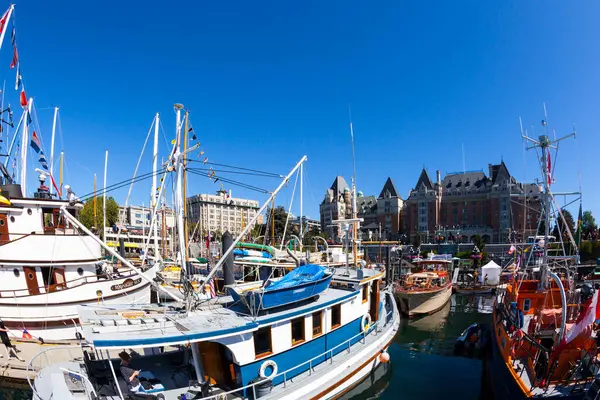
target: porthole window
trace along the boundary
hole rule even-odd
[[[77,270],[77,273],[81,276],[82,276],[84,272],[82,268],[80,266]]]
[[[0,219],[0,226],[4,226],[5,224],[5,220],[4,219]]]
[[[10,221],[14,223],[15,222],[15,218],[16,217],[12,216],[10,217]]]
[[[18,269],[16,267],[13,271],[13,272],[15,276],[15,277],[19,277],[20,275],[20,273]]]
[[[28,276],[27,274],[29,280],[33,280],[34,278],[34,274],[32,272],[28,272]]]
[[[28,215],[32,215],[32,210],[30,209],[28,209],[27,212]]]

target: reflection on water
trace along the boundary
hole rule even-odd
[[[399,331],[389,349],[393,367],[381,380],[352,400],[381,399],[400,399],[405,400],[434,398],[475,400],[480,398],[481,386],[481,372],[482,364],[480,360],[452,356],[455,341],[465,328],[475,322],[490,322],[493,305],[493,298],[488,296],[459,296],[453,295],[450,302],[438,313],[415,320],[402,319]]]
[[[388,399],[417,400],[434,398],[474,400],[480,398],[482,364],[480,360],[463,358],[453,356],[454,343],[465,328],[475,322],[490,322],[494,298],[489,296],[459,296],[453,295],[450,302],[440,311],[432,315],[413,320],[402,319],[398,333],[389,349],[392,362],[386,373],[370,387],[359,395],[352,397],[352,400]],[[29,399],[31,395],[29,391],[18,391],[0,388],[0,399]]]

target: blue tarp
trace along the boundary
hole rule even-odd
[[[326,267],[309,263],[308,265],[301,266],[294,269],[278,281],[269,284],[264,290],[265,292],[283,289],[303,284],[317,281],[323,278],[327,269]]]

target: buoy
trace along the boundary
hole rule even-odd
[[[276,363],[272,360],[266,360],[261,366],[259,370],[259,376],[264,379],[269,379],[277,375],[278,368]],[[271,367],[271,373],[267,375],[267,368]]]
[[[379,357],[379,361],[384,364],[389,362],[390,360],[390,356],[388,352],[387,351],[383,351],[380,355]]]

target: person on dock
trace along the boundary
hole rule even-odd
[[[488,274],[485,274],[484,279],[484,285],[488,285]]]
[[[14,357],[20,361],[25,361],[16,354],[20,351],[16,347],[11,341],[8,335],[9,331],[5,326],[4,322],[0,318],[0,339],[4,345],[7,351],[7,357],[9,358]]]

